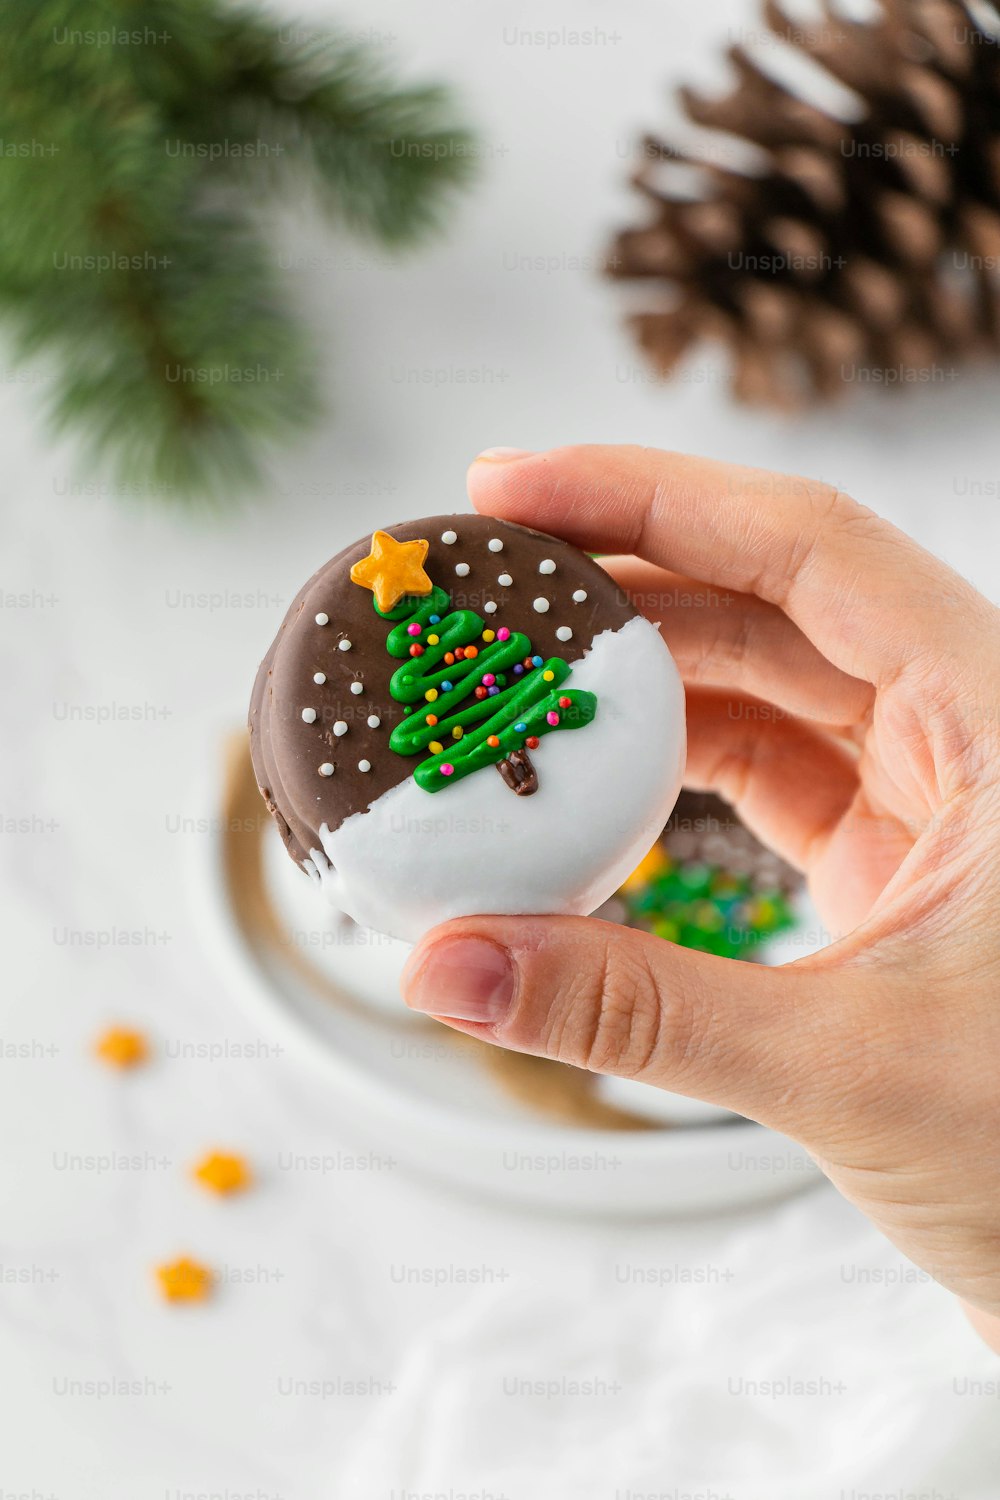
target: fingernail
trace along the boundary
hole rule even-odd
[[[449,1019],[495,1024],[503,1020],[512,1002],[515,985],[514,967],[507,951],[492,942],[475,938],[456,938],[434,945],[412,974],[404,970],[402,982],[406,1002],[412,1009]]]
[[[526,450],[513,447],[498,446],[485,449],[477,455],[475,462],[506,462],[534,455],[532,450]]]

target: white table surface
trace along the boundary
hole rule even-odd
[[[533,1217],[459,1198],[397,1169],[321,1174],[283,1170],[287,1154],[364,1150],[364,1137],[311,1076],[256,1035],[207,962],[187,875],[205,832],[176,830],[205,813],[221,736],[241,721],[254,668],[296,587],[316,564],[372,525],[463,504],[463,468],[481,446],[605,439],[673,446],[832,478],[902,524],[996,598],[1000,595],[1000,462],[995,374],[944,381],[897,402],[873,393],[846,409],[790,422],[732,409],[714,364],[703,360],[667,390],[648,383],[617,318],[615,292],[592,273],[609,227],[636,213],[622,181],[635,132],[666,118],[669,79],[718,80],[720,44],[752,19],[744,0],[701,6],[524,0],[372,1],[342,12],[415,70],[458,78],[485,141],[483,182],[460,210],[450,240],[399,267],[290,213],[274,230],[298,300],[321,340],[331,396],[330,420],[274,463],[268,493],[229,518],[194,517],[108,495],[44,429],[37,408],[45,377],[0,383],[3,507],[0,527],[4,744],[0,908],[5,933],[0,1062],[0,1497],[275,1497],[446,1495],[772,1499],[918,1493],[981,1500],[996,1493],[999,1372],[944,1294],[911,1269],[826,1187],[776,1209],[701,1224],[598,1224]],[[211,1305],[171,1309],[156,1299],[149,1268],[185,1249],[224,1269],[228,1279]],[[233,1203],[205,1199],[184,1178],[188,1162],[216,1143],[246,1151],[259,1171],[258,1190]],[[147,1027],[159,1049],[152,1066],[125,1078],[98,1068],[86,1055],[95,1032],[115,1019]],[[216,1040],[261,1044],[258,1057],[211,1064],[191,1053]],[[540,28],[556,34],[530,45],[515,34]]]

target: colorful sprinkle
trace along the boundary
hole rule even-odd
[[[487,688],[487,696],[495,696],[499,695],[500,691],[499,687],[495,686],[491,686]]]
[[[487,744],[492,748],[498,748],[500,744],[499,736],[494,735],[487,736]]]
[[[539,667],[543,665],[543,658],[539,655],[532,655],[531,664],[535,667]]]
[[[328,777],[334,775],[334,766],[331,762],[326,762],[322,764],[318,768],[320,776]]]
[[[420,636],[422,627],[417,622],[411,622],[407,628],[407,633],[412,636]]]
[[[493,641],[496,637],[496,633],[492,629],[487,629],[482,632],[481,639],[488,643]]]
[[[550,559],[544,559],[539,563],[538,572],[543,575],[552,575],[556,570],[556,563]]]
[[[441,534],[441,541],[447,545],[453,545],[457,540],[457,533],[453,530],[447,530]]]
[[[551,669],[543,672],[542,675],[543,680],[549,682],[554,680],[555,673]]]
[[[513,582],[512,576],[508,573],[504,573],[499,576],[497,582],[501,587],[506,588],[512,586]]]
[[[522,733],[526,731],[527,727],[526,722],[520,721],[514,724],[514,728],[516,732]]]
[[[515,677],[519,677],[524,674],[525,668],[523,664],[519,663],[513,667],[513,673]]]
[[[450,763],[443,763],[439,769],[442,776],[451,776],[454,772],[454,766]]]
[[[352,642],[348,639],[344,638],[338,644],[338,649],[345,652],[352,649]]]
[[[585,602],[588,596],[586,590],[578,589],[572,593],[573,602],[578,603]]]
[[[550,600],[540,596],[533,601],[533,607],[536,612],[543,613],[549,612],[550,604]]]
[[[554,711],[549,711],[546,715],[546,720],[549,725],[554,727],[559,724],[560,721],[559,714]]]
[[[497,639],[500,641],[507,641],[510,637],[511,631],[506,627],[500,627],[497,632]]]
[[[573,629],[567,626],[562,626],[556,629],[556,638],[562,642],[569,641],[573,635]]]
[[[358,770],[363,773],[368,773],[371,769],[371,763],[367,759],[363,759],[358,762]]]
[[[360,695],[363,691],[363,684],[359,681],[351,682],[350,688],[351,694]]]
[[[432,646],[437,646],[440,642],[439,635],[432,634],[427,637],[427,643]]]
[[[483,685],[489,687],[495,684],[496,680],[495,674],[487,673],[482,678]]]
[[[435,740],[430,742],[428,747],[432,754],[440,754],[443,750],[443,744],[440,742]]]
[[[409,648],[409,655],[414,658],[418,658],[424,654],[425,649],[420,643],[412,643]]]
[[[476,699],[481,700],[487,696],[487,689],[480,685],[475,688],[474,695]]]
[[[169,1301],[203,1301],[211,1294],[215,1279],[214,1274],[210,1269],[188,1257],[181,1257],[173,1262],[160,1265],[156,1269],[156,1276],[162,1296]]]
[[[538,736],[527,736],[525,743],[527,748],[532,749],[537,749],[540,743]]]
[[[454,685],[450,680],[444,680],[441,684],[441,691],[448,692],[453,691]]]
[[[478,647],[471,645],[464,648],[464,656],[468,659],[475,659],[479,653]]]
[[[251,1183],[251,1174],[246,1160],[239,1155],[214,1151],[208,1154],[192,1169],[192,1175],[202,1186],[215,1193],[222,1195],[238,1192],[246,1188]]]
[[[456,659],[455,653],[451,652],[446,652],[444,658],[445,665],[453,665]]]
[[[122,1027],[111,1027],[96,1042],[94,1048],[96,1055],[111,1066],[123,1069],[138,1065],[146,1061],[148,1054],[148,1045],[144,1034],[136,1030]]]
[[[564,695],[558,699],[558,703],[559,707],[565,709],[570,707],[572,701],[569,697]]]
[[[431,727],[435,726],[438,722],[438,716],[431,714],[427,714],[425,717],[426,724]]]
[[[348,732],[348,725],[346,721],[341,720],[334,723],[333,730],[335,736],[340,737],[344,735]]]
[[[317,718],[317,713],[314,708],[308,707],[301,710],[301,716],[303,721],[308,724],[314,723]]]
[[[381,721],[380,717],[377,715],[372,715],[368,717],[367,722],[368,727],[374,729],[380,727]]]
[[[431,702],[437,701],[438,693],[437,689],[431,688],[426,691],[424,696],[426,701]]]
[[[313,674],[313,680],[316,685],[323,685],[326,681],[326,674],[320,671]]]
[[[454,727],[451,732],[453,739],[458,740],[462,738],[464,734],[464,728],[459,725]]]
[[[432,614],[429,618],[429,623],[432,625],[438,625],[441,621],[441,616],[436,614]]]
[[[329,622],[329,615],[323,612],[315,614],[315,623],[319,626],[326,626]]]

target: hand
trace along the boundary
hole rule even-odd
[[[1000,1350],[1000,1159],[997,1076],[1000,1065],[1000,613],[968,584],[872,512],[824,485],[639,448],[575,447],[535,456],[497,449],[472,465],[469,491],[478,510],[555,533],[588,550],[627,555],[601,560],[662,629],[688,687],[689,784],[725,796],[759,837],[805,872],[819,911],[839,940],[820,953],[776,969],[707,956],[592,919],[469,917],[436,929],[416,947],[403,978],[407,1003],[487,1042],[646,1082],[723,1105],[801,1140],[834,1182],[903,1252],[965,1300],[980,1331]],[[699,608],[677,605],[686,590],[701,597]]]

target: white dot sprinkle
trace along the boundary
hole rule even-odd
[[[329,615],[323,612],[315,614],[315,623],[319,626],[326,626],[329,622]]]
[[[319,765],[319,774],[325,777],[328,777],[334,774],[334,764],[327,762]]]
[[[490,601],[485,603],[483,607],[485,612],[489,614],[495,613],[498,607],[496,602]]]
[[[556,631],[556,638],[561,641],[569,641],[573,635],[573,629],[567,626],[561,626]]]
[[[460,577],[464,577],[468,575],[470,571],[470,564],[463,562],[455,565],[455,573]]]
[[[453,530],[447,530],[442,533],[441,540],[445,545],[453,545],[457,540],[457,533]]]
[[[320,685],[324,684],[327,681],[326,674],[320,671],[313,674],[313,680],[315,684]]]
[[[491,538],[488,543],[488,549],[492,552],[496,553],[503,550],[504,544],[500,538]]]
[[[508,573],[504,573],[498,576],[498,584],[502,587],[506,588],[512,586],[513,581],[512,576]]]
[[[588,596],[586,591],[582,589],[577,589],[572,596],[573,602],[578,603],[586,601]]]
[[[538,597],[533,602],[533,607],[536,612],[543,613],[547,612],[550,607],[550,601],[543,597]]]
[[[364,773],[370,772],[371,764],[367,759],[363,759],[358,762],[358,770]]]
[[[363,692],[363,685],[360,681],[351,682],[350,691],[357,696]]]
[[[550,559],[544,559],[539,563],[538,572],[544,575],[550,575],[554,573],[556,569],[556,563]]]
[[[380,727],[381,721],[379,716],[375,715],[370,715],[367,720],[368,727],[374,729]]]
[[[314,723],[317,717],[317,713],[315,709],[311,707],[306,707],[301,712],[302,720],[308,724]]]
[[[348,732],[348,725],[346,721],[341,720],[334,723],[333,730],[334,734],[339,738]]]
[[[346,638],[339,641],[338,646],[339,650],[347,652],[352,649],[352,642]]]

